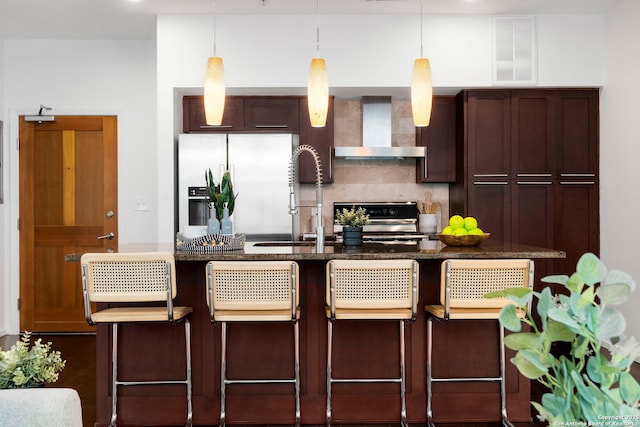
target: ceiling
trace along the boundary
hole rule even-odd
[[[0,0],[0,39],[156,39],[155,16],[161,14],[227,14],[316,14],[316,0],[96,0]],[[622,0],[424,0],[424,14],[601,14]],[[320,15],[338,14],[420,14],[420,0],[317,0]]]

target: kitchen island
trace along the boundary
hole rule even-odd
[[[424,423],[426,419],[426,319],[422,306],[439,301],[440,263],[446,258],[522,258],[541,259],[564,258],[564,252],[515,244],[494,242],[489,239],[479,247],[467,248],[446,247],[437,241],[395,245],[372,243],[352,250],[330,242],[319,254],[313,244],[278,242],[246,243],[244,250],[215,254],[176,251],[177,304],[192,306],[193,425],[217,425],[219,415],[220,325],[210,323],[205,296],[205,266],[209,260],[295,260],[300,264],[301,306],[300,332],[301,407],[303,424],[324,425],[326,396],[326,320],[324,308],[326,262],[331,259],[418,259],[420,266],[419,306],[417,321],[407,323],[406,336],[407,415],[410,423]],[[389,377],[398,375],[398,325],[392,322],[351,321],[338,323],[335,330],[334,369],[335,376]],[[229,324],[228,376],[238,378],[292,376],[293,346],[290,324]],[[485,321],[468,321],[462,323],[450,322],[444,331],[437,322],[433,327],[438,345],[434,353],[433,368],[436,375],[498,375],[498,341],[496,328]],[[120,328],[120,374],[123,379],[150,379],[159,369],[180,379],[184,362],[182,328],[173,326],[126,324]],[[333,420],[335,424],[385,424],[399,422],[400,399],[398,384],[335,384],[333,392]],[[292,424],[294,419],[293,385],[284,384],[231,385],[227,389],[227,424]],[[499,421],[499,385],[492,383],[434,384],[433,397],[434,422],[445,423]],[[123,425],[180,425],[184,423],[186,405],[183,386],[121,388],[118,403],[119,422]],[[108,326],[97,326],[97,426],[107,426],[111,411],[110,370],[110,336]],[[507,406],[512,422],[530,422],[530,383],[509,363],[507,377]],[[159,250],[164,248],[130,247],[120,251]]]

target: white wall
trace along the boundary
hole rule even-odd
[[[10,40],[6,40],[3,58],[6,68],[6,80],[4,102],[6,109],[5,126],[9,127],[7,140],[15,141],[17,137],[17,115],[36,113],[40,104],[53,108],[52,113],[60,115],[114,114],[118,116],[118,168],[119,242],[123,243],[156,241],[157,223],[156,180],[157,171],[155,74],[156,70],[155,41]],[[6,295],[2,307],[4,321],[0,317],[0,332],[6,329],[11,333],[18,332],[18,315],[16,304],[19,293],[18,234],[15,227],[18,214],[18,154],[14,143],[7,147],[10,185],[6,185],[2,242],[2,250],[6,252],[0,285],[0,295]],[[134,212],[135,202],[138,197],[145,197],[149,203],[149,212]]]
[[[41,103],[53,107],[53,114],[119,114],[119,180],[120,243],[156,241],[169,244],[174,238],[174,138],[179,129],[179,98],[183,91],[201,88],[206,60],[213,52],[213,18],[198,16],[160,16],[158,20],[157,43],[144,41],[6,40],[4,54],[0,49],[0,64],[5,63],[4,97],[0,89],[0,105],[8,139],[16,140],[18,114],[33,114]],[[412,65],[419,52],[419,24],[414,16],[321,16],[320,54],[327,60],[331,90],[334,94],[352,94],[357,97],[378,92],[408,95]],[[315,34],[316,20],[315,16],[217,16],[217,53],[224,58],[228,93],[254,93],[265,88],[280,94],[304,94],[309,61],[315,54]],[[600,16],[538,16],[539,84],[546,86],[600,86],[604,83],[603,68],[604,17]],[[491,18],[484,16],[432,16],[424,20],[424,52],[431,60],[436,89],[489,86],[491,82]],[[18,294],[17,175],[17,151],[6,146],[10,182],[5,187],[7,205],[0,206],[1,241],[0,275],[0,332],[17,333],[18,316],[15,304]],[[147,197],[150,209],[148,213],[133,212],[136,197]]]
[[[7,300],[9,288],[7,280],[0,273],[0,336],[6,335],[9,318],[7,307]],[[7,263],[5,258],[6,254],[6,244],[9,235],[5,218],[5,213],[7,209],[6,198],[5,196],[5,203],[0,205],[0,272],[5,272]],[[6,122],[5,105],[5,68],[4,41],[0,40],[0,121]],[[5,123],[4,130],[0,135],[0,138],[4,140],[0,154],[2,161],[2,176],[0,180],[2,186],[0,192],[4,196],[7,190],[7,179],[8,175],[5,163],[8,157],[7,142],[8,127]]]
[[[637,185],[638,179],[637,175],[640,158],[640,139],[638,131],[638,119],[640,115],[640,87],[637,82],[640,59],[637,54],[637,43],[640,38],[640,3],[636,0],[624,0],[607,15],[606,28],[605,84],[601,99],[601,184],[600,203],[601,225],[601,256],[606,266],[628,272],[640,284],[640,263],[639,252],[636,243],[640,241],[640,228],[634,220],[640,210],[640,192]],[[626,317],[628,335],[633,336],[640,341],[640,290],[636,290],[631,301],[621,307]]]

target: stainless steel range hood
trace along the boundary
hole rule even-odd
[[[391,159],[424,157],[426,152],[425,147],[411,146],[396,147],[392,146],[392,110],[391,97],[370,96],[372,97],[362,97],[363,130],[362,128],[363,137],[362,146],[338,147],[335,148],[335,156],[350,159]]]

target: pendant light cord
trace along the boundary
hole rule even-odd
[[[420,58],[424,57],[423,50],[423,6],[424,0],[421,0],[420,17]]]
[[[216,44],[216,2],[217,1],[213,0],[213,56],[216,57],[216,52],[217,48]]]
[[[316,10],[317,18],[316,39],[316,57],[318,58],[320,57],[319,52],[320,40],[319,19],[319,0],[316,0]]]

